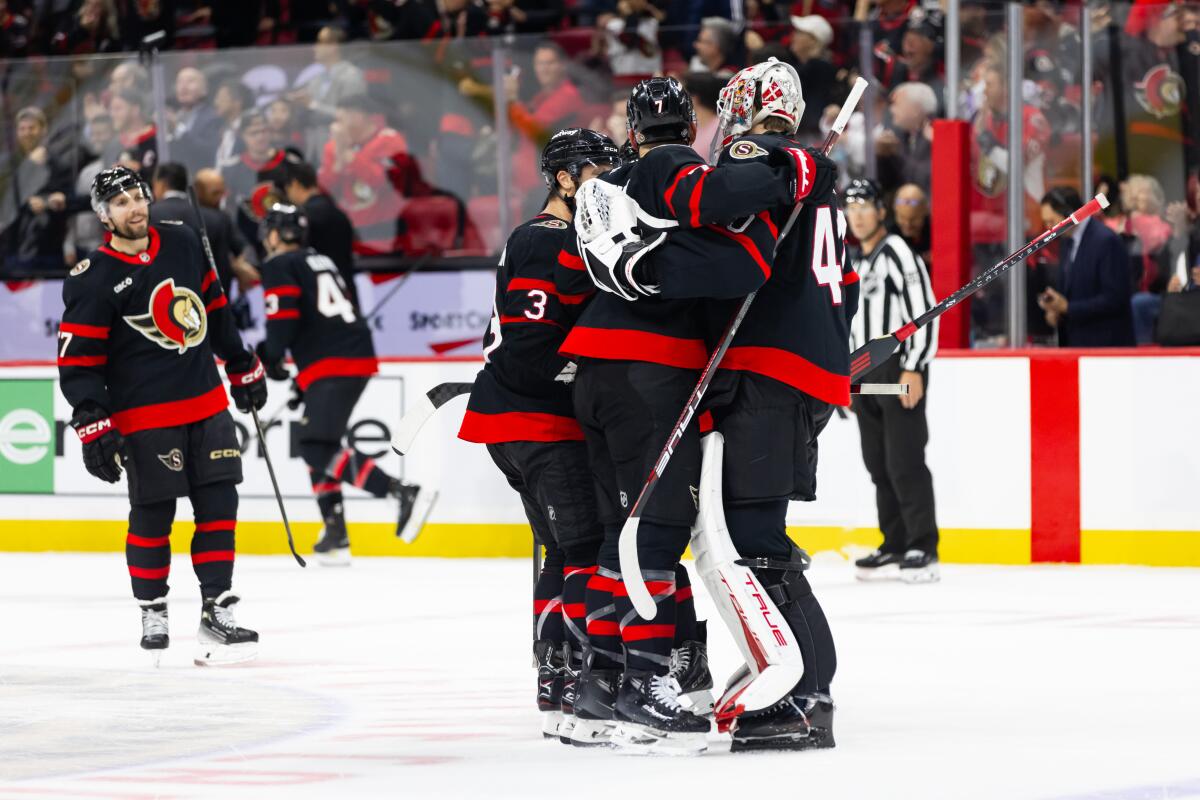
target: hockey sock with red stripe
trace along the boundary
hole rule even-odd
[[[564,630],[562,608],[562,601],[564,554],[553,542],[545,545],[545,556],[538,579],[534,588],[534,640],[549,640],[560,646],[564,640]]]
[[[172,499],[158,503],[133,505],[130,510],[126,550],[127,565],[131,580],[134,597],[139,600],[147,601],[165,597],[168,591],[168,578],[171,561],[171,554],[169,537],[176,510],[176,501]]]
[[[638,532],[638,553],[643,579],[657,607],[652,620],[642,619],[634,609],[627,592],[627,587],[622,583],[613,594],[618,616],[627,669],[665,674],[669,671],[678,610],[675,598],[676,584],[676,568],[691,535],[688,526],[664,524],[642,520]]]
[[[599,542],[569,546],[564,549],[565,559],[562,594],[563,608],[563,621],[568,639],[572,644],[572,650],[581,653],[587,641],[586,628],[586,598],[588,581],[596,573]]]
[[[596,669],[620,669],[623,661],[620,632],[613,592],[620,584],[619,573],[598,565],[596,572],[589,577],[586,586],[585,602],[588,649],[593,655],[591,666]]]
[[[235,533],[238,504],[237,488],[231,481],[192,488],[190,496],[195,513],[196,528],[191,543],[191,554],[194,571],[199,581],[203,599],[214,598],[231,589],[235,552]]]
[[[351,484],[366,491],[376,497],[386,497],[392,478],[380,468],[373,459],[362,455],[350,448],[345,448],[333,459],[327,471],[335,480]]]
[[[678,564],[675,569],[675,575],[676,627],[674,641],[675,646],[687,641],[697,641],[697,620],[693,595],[693,591],[688,570],[683,564]]]
[[[343,508],[343,497],[341,489],[341,482],[326,473],[325,469],[338,453],[338,445],[334,443],[302,441],[299,448],[301,456],[308,466],[310,479],[322,518],[328,526],[331,517],[336,517],[340,523]]]

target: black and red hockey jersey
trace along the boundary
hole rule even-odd
[[[287,202],[284,188],[287,180],[285,150],[276,150],[274,154],[264,162],[256,162],[246,153],[242,153],[238,160],[222,169],[222,173],[230,199],[233,203],[235,220],[243,236],[248,242],[258,243],[258,225],[273,205]]]
[[[477,443],[583,440],[583,433],[572,411],[569,360],[559,354],[559,348],[583,306],[586,295],[560,293],[553,278],[560,251],[567,240],[575,238],[571,224],[548,214],[541,214],[516,228],[509,238],[498,265],[493,316],[484,340],[485,365],[475,380],[458,438]]]
[[[770,275],[775,232],[768,220],[751,215],[797,199],[797,166],[777,166],[750,162],[710,167],[692,148],[674,144],[655,147],[635,162],[612,171],[599,178],[625,187],[625,192],[652,216],[678,222],[681,227],[667,238],[671,246],[661,246],[651,254],[653,283],[657,282],[663,294],[630,302],[611,294],[599,293],[590,301],[560,350],[569,356],[650,362],[682,368],[701,369],[709,356],[698,298],[743,296],[761,285]],[[576,249],[573,236],[557,260],[556,283],[567,294],[590,294],[594,288]]]
[[[746,371],[772,378],[828,403],[849,405],[849,323],[858,306],[858,277],[845,255],[845,223],[835,191],[837,176],[835,168],[815,168],[811,177],[812,186],[793,225],[780,244],[770,278],[759,291],[721,364],[721,369]],[[778,133],[743,136],[722,150],[717,164],[751,161],[776,163],[785,156],[803,151],[800,144]],[[738,301],[709,301],[712,344],[724,333],[738,306]],[[795,206],[788,202],[769,210],[774,223],[782,232]]]
[[[165,221],[150,228],[148,249],[132,256],[103,245],[74,267],[63,286],[64,305],[58,362],[61,390],[72,407],[95,406],[108,412],[121,434],[186,424],[211,417],[227,408],[228,400],[213,355],[236,363],[249,357],[237,333],[219,278],[208,265],[198,236],[179,221]]]
[[[289,350],[299,370],[296,380],[302,391],[319,379],[334,377],[368,377],[379,370],[369,328],[353,301],[335,264],[330,258],[308,248],[280,254],[267,260],[261,269],[267,318],[267,335],[264,361],[270,363],[282,360]]]

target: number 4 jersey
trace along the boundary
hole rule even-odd
[[[303,391],[318,379],[335,377],[366,377],[377,373],[378,366],[369,329],[349,296],[342,278],[333,260],[310,249],[302,249],[276,255],[265,262],[262,268],[267,321],[266,360],[273,362],[282,359],[289,350],[298,368],[297,383]]]

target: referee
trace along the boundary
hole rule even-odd
[[[910,583],[938,581],[938,533],[931,473],[924,462],[928,433],[924,397],[929,365],[936,351],[938,326],[936,320],[907,339],[898,353],[871,373],[872,381],[908,383],[908,396],[855,396],[852,407],[858,420],[864,462],[875,485],[880,528],[885,538],[880,549],[856,562],[858,579],[897,578]],[[851,348],[857,348],[876,338],[883,337],[919,316],[935,303],[925,263],[900,236],[889,233],[885,225],[886,213],[878,184],[868,179],[855,179],[845,193],[845,209],[851,231],[860,244],[853,265],[861,281],[860,308],[851,325]]]

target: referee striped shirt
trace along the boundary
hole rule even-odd
[[[862,256],[860,251],[854,262],[854,269],[859,274],[861,291],[859,310],[851,324],[851,350],[857,349],[871,340],[888,335],[919,316],[935,304],[928,271],[922,260],[900,236],[890,233],[869,256]],[[938,332],[938,319],[914,332],[901,346],[901,370],[919,372],[926,368],[936,353]]]

